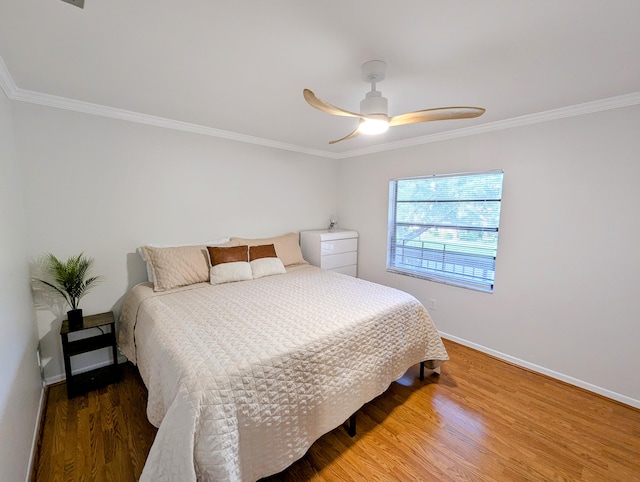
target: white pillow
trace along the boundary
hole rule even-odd
[[[252,270],[249,262],[241,261],[234,262],[230,262],[218,264],[210,268],[210,283],[214,285],[217,284],[240,281],[252,279]]]
[[[176,245],[162,244],[155,243],[145,244],[144,246],[163,248],[170,247],[195,246],[204,246],[221,245],[229,242],[231,238],[227,237],[223,237],[210,242],[204,243],[192,243]],[[145,256],[141,246],[136,249],[136,251],[141,257],[145,263],[147,278],[148,282],[154,282],[153,272],[149,263]]]
[[[261,258],[251,261],[250,264],[253,278],[256,279],[267,276],[286,273],[286,270],[282,262],[279,258],[268,257],[266,258]]]

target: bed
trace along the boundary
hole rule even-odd
[[[313,442],[351,417],[359,408],[382,393],[411,366],[427,360],[434,369],[449,357],[427,311],[413,296],[394,289],[301,263],[287,266],[280,274],[214,285],[206,281],[154,292],[154,283],[142,283],[134,287],[124,300],[119,330],[119,346],[128,359],[137,365],[148,392],[147,416],[158,431],[140,480],[144,481],[170,480],[189,481],[255,480],[279,472],[304,455]]]

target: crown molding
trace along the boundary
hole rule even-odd
[[[564,118],[578,116],[597,112],[616,109],[640,104],[640,92],[633,93],[546,111],[460,129],[413,138],[344,152],[338,155],[338,159],[348,158],[431,143],[490,132],[497,131],[534,124],[547,122]]]
[[[72,99],[16,88],[14,93],[10,96],[13,100],[36,104],[88,114],[176,130],[204,135],[251,144],[323,157],[334,157],[335,155],[326,151],[281,142],[277,141],[214,128],[191,123],[145,114]]]
[[[540,123],[603,111],[616,109],[640,104],[640,92],[623,95],[551,110],[444,132],[358,149],[350,150],[338,153],[324,150],[311,148],[204,126],[135,112],[18,88],[0,55],[0,86],[11,100],[36,104],[94,115],[204,135],[272,148],[332,159],[343,159],[463,137]]]
[[[335,153],[277,141],[204,126],[135,112],[87,102],[18,88],[0,55],[0,85],[9,99],[88,114],[133,122],[230,140],[282,150],[291,151],[320,157],[337,158]]]

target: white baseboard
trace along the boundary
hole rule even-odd
[[[635,408],[640,409],[640,400],[635,399],[603,388],[561,373],[517,358],[452,335],[440,331],[441,337],[469,347],[516,365],[567,383]]]
[[[38,448],[38,444],[42,419],[44,416],[44,405],[46,400],[45,398],[46,390],[44,384],[41,388],[40,401],[39,399],[38,407],[37,416],[35,424],[33,437],[32,444],[30,452],[29,461],[25,482],[30,482],[34,465],[36,452]]]
[[[45,378],[45,384],[48,385],[64,381],[66,378],[64,374],[59,374],[61,375],[56,375],[49,377]]]
[[[73,375],[81,373],[95,369],[104,367],[112,364],[113,362],[110,360],[105,360],[98,363],[89,366],[83,367],[77,371],[73,371]],[[66,377],[64,373],[60,374],[54,375],[48,377],[44,379],[46,385],[49,385],[60,382],[65,381]],[[126,361],[126,358],[119,355],[118,358],[118,364],[122,363]]]

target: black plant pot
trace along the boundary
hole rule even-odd
[[[72,309],[67,312],[69,325],[69,329],[76,329],[82,327],[83,323],[83,314],[82,309]]]

